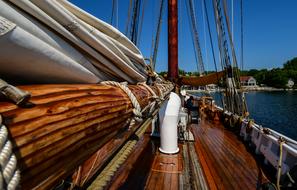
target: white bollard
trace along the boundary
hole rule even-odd
[[[181,101],[180,97],[176,94],[172,92],[171,92],[168,103],[167,104],[165,109],[165,113],[163,118],[160,118],[160,124],[161,128],[160,129],[161,137],[160,142],[161,140],[161,145],[159,149],[162,153],[170,154],[174,154],[178,152],[179,152],[178,143],[178,129],[177,129],[179,117],[179,112],[181,105]]]

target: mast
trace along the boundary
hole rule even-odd
[[[178,76],[178,19],[178,15],[177,0],[168,0],[168,79],[172,81],[177,80]]]

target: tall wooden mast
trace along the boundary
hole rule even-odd
[[[176,80],[178,77],[178,11],[177,0],[168,0],[168,79],[172,81]]]

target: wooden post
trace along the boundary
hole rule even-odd
[[[170,81],[174,81],[178,79],[178,15],[177,0],[168,0],[168,78]]]

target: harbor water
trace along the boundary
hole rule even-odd
[[[262,92],[257,92],[250,92],[246,93],[246,97],[248,105],[248,110],[250,114],[250,118],[254,119],[256,123],[265,127],[270,128],[283,134],[297,141],[297,91],[284,91]],[[221,106],[221,102],[219,93],[214,93],[210,94],[215,98],[217,104]]]

